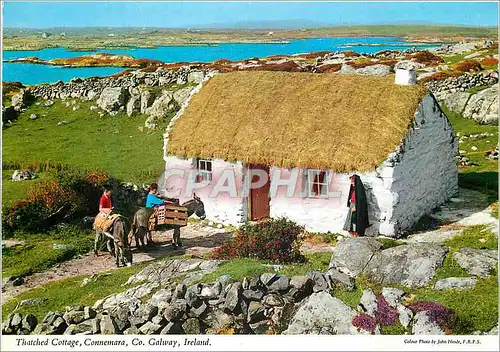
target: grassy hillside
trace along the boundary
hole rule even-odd
[[[36,161],[44,162],[48,160],[85,169],[97,169],[109,172],[113,176],[123,180],[138,183],[155,181],[164,167],[163,154],[163,129],[148,131],[144,128],[145,116],[128,117],[124,112],[112,117],[108,115],[100,117],[97,110],[90,111],[91,102],[80,102],[75,100],[75,104],[68,107],[61,101],[56,101],[54,105],[47,107],[42,104],[38,105],[33,105],[20,115],[18,120],[7,127],[3,132],[3,162],[4,168],[13,165]],[[39,118],[35,120],[30,119],[31,114],[36,114]],[[5,191],[10,193],[10,186],[7,182]],[[57,125],[62,121],[66,121],[70,124]],[[72,107],[79,107],[75,111]]]

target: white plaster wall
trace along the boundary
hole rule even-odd
[[[432,209],[443,203],[458,192],[458,172],[455,159],[458,149],[458,141],[448,120],[431,95],[426,95],[416,112],[414,124],[405,140],[401,152],[395,157],[400,160],[393,165],[393,180],[390,191],[397,196],[392,216],[389,222],[394,224],[396,231],[403,231],[409,228],[424,215],[430,213]],[[384,164],[393,164],[388,159]]]
[[[234,174],[234,178],[236,182],[236,189],[240,190],[243,182],[243,168],[242,163],[231,163],[218,159],[212,160],[212,181],[208,183],[202,188],[193,191],[186,195],[186,186],[188,179],[189,171],[194,170],[193,165],[193,159],[181,159],[174,156],[166,156],[166,170],[171,170],[175,169],[184,171],[184,177],[172,176],[164,180],[163,195],[166,191],[180,193],[176,198],[179,198],[181,203],[193,198],[193,193],[200,197],[204,204],[206,215],[208,219],[227,225],[234,224],[240,224],[246,217],[246,203],[240,195],[235,197],[226,192],[215,194],[212,191],[223,172],[229,172]]]

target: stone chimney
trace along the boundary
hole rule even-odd
[[[412,85],[416,84],[417,80],[416,73],[414,69],[409,69],[397,68],[395,74],[395,84],[400,85]]]

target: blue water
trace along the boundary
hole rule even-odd
[[[396,46],[405,42],[396,38],[379,37],[363,38],[318,38],[298,40],[293,40],[288,44],[238,44],[230,43],[207,46],[168,46],[149,49],[143,48],[112,50],[97,50],[103,52],[115,54],[127,54],[137,58],[142,58],[158,60],[169,63],[178,62],[209,62],[224,58],[231,60],[240,60],[249,58],[283,54],[294,54],[321,51],[335,51],[350,50],[362,53],[373,53],[383,50],[389,50],[404,49],[409,47],[403,45]],[[107,67],[91,68],[65,68],[54,66],[14,63],[2,63],[3,81],[20,81],[26,84],[50,83],[58,80],[67,81],[74,77],[107,76],[121,71],[124,69]],[[34,56],[46,60],[58,58],[67,58],[88,55],[96,52],[81,52],[69,51],[63,48],[56,48],[33,51],[3,51],[3,60]],[[344,47],[349,43],[382,44],[393,44],[373,47],[360,46]],[[418,45],[419,48],[432,47],[429,45]]]

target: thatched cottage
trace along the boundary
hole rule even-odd
[[[219,74],[207,80],[172,123],[165,137],[166,174],[163,191],[187,201],[194,191],[204,201],[207,217],[221,223],[237,225],[249,220],[285,216],[317,232],[341,232],[348,209],[346,203],[349,187],[348,174],[357,172],[366,188],[371,226],[366,233],[396,236],[453,195],[457,190],[457,170],[455,160],[457,142],[449,121],[429,92],[401,76],[395,82],[394,77],[254,71]],[[267,180],[260,182],[262,175],[269,176]]]

